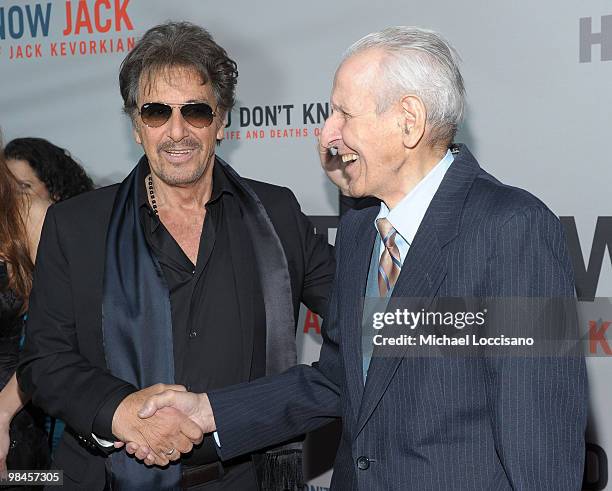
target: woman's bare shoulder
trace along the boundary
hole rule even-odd
[[[23,201],[26,232],[28,239],[31,257],[34,262],[42,229],[48,207],[53,203],[35,196],[29,196],[24,198]]]
[[[31,226],[41,227],[45,217],[48,207],[52,204],[51,201],[44,200],[38,197],[29,196],[24,202],[25,214],[25,221],[29,233]]]

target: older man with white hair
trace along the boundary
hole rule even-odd
[[[560,222],[542,202],[523,190],[505,185],[483,170],[465,146],[452,144],[466,104],[463,83],[454,49],[435,32],[411,27],[394,27],[364,37],[350,48],[336,72],[331,99],[333,110],[321,134],[320,151],[323,168],[345,194],[355,197],[375,196],[381,204],[348,211],[342,220],[336,240],[337,269],[320,359],[314,366],[298,366],[280,375],[205,394],[168,391],[150,398],[139,415],[145,419],[162,407],[173,406],[185,412],[207,432],[216,431],[221,459],[227,459],[317,428],[334,418],[342,418],[343,432],[334,467],[332,488],[352,490],[580,490],[583,470],[587,386],[584,360],[580,354],[496,352],[432,356],[406,347],[389,352],[376,345],[363,299],[373,297],[384,303],[423,298],[423,312],[438,300],[451,297],[515,299],[573,299],[574,277]],[[529,318],[525,313],[547,314],[546,310],[505,312],[518,329],[529,329],[546,318]]]

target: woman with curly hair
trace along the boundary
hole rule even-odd
[[[16,178],[22,191],[31,196],[35,195],[42,199],[49,199],[54,202],[61,201],[94,188],[92,180],[88,176],[82,166],[77,163],[66,150],[51,143],[44,138],[16,138],[7,144],[4,152],[8,167]]]
[[[7,166],[0,150],[0,243],[0,389],[0,470],[0,474],[6,474],[7,466],[12,469],[43,469],[49,465],[49,455],[42,414],[27,410],[20,411],[27,401],[19,390],[15,376],[20,341],[23,331],[24,317],[32,282],[32,271],[43,222],[47,208],[52,202],[35,195],[31,196],[19,192],[17,183]]]

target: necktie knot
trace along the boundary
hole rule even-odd
[[[385,248],[380,258],[378,273],[379,292],[381,296],[385,296],[390,292],[398,278],[401,268],[401,264],[399,251],[395,243],[395,236],[397,232],[391,223],[387,218],[380,218],[376,220],[376,225]]]
[[[380,218],[376,220],[376,225],[385,247],[393,247],[394,243],[394,237],[396,233],[395,229],[391,223],[387,218]],[[391,244],[387,243],[391,240]]]

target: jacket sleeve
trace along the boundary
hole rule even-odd
[[[126,396],[137,389],[130,384],[111,375],[108,370],[94,365],[80,354],[77,328],[75,324],[74,303],[70,274],[69,260],[61,243],[62,235],[57,222],[55,207],[50,207],[45,220],[38,251],[29,306],[25,343],[17,373],[20,388],[31,397],[34,404],[40,407],[52,416],[62,419],[79,434],[89,438],[94,431],[101,437],[109,437],[112,414],[104,423],[105,428],[94,428],[94,419],[103,406],[116,405]],[[87,270],[80,273],[86,275]]]
[[[485,356],[487,396],[496,450],[513,490],[580,490],[582,481],[584,460],[584,436],[587,414],[587,382],[585,362],[582,353],[576,349],[572,352],[552,352],[536,351],[534,356]],[[489,261],[491,287],[500,305],[496,314],[500,324],[518,332],[531,332],[539,343],[538,335],[548,328],[565,327],[562,335],[578,341],[576,318],[571,313],[563,320],[561,310],[549,308],[553,305],[570,305],[570,311],[574,306],[574,283],[571,265],[561,224],[553,214],[542,206],[526,208],[508,217],[497,232],[496,249]]]

